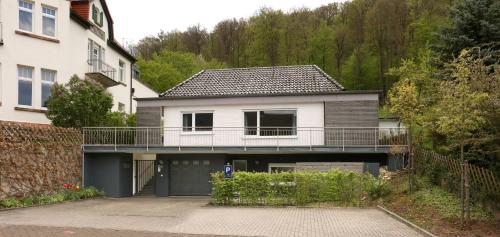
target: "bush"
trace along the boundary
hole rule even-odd
[[[345,206],[355,206],[366,205],[388,194],[390,190],[386,182],[370,175],[336,170],[332,170],[325,173],[320,172],[266,173],[235,172],[233,178],[229,179],[225,179],[222,173],[212,173],[212,179],[213,189],[212,196],[213,202],[218,205],[304,205],[314,203],[330,203]]]
[[[7,199],[0,202],[0,208],[11,208],[28,206],[35,205],[41,205],[57,203],[69,200],[76,200],[89,198],[103,196],[104,193],[93,187],[89,187],[81,189],[78,186],[70,184],[65,184],[62,190],[48,194],[43,194],[29,197],[22,199]]]

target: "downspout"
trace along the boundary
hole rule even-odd
[[[132,82],[133,84],[133,64],[134,64],[131,60],[130,63],[131,61],[130,70],[130,90],[129,107],[129,114],[131,115],[133,110],[132,109],[132,102],[134,90],[133,86]]]

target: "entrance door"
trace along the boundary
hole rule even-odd
[[[210,173],[219,171],[223,165],[223,160],[215,159],[204,159],[172,159],[171,161],[170,191],[170,195],[185,196],[200,196],[209,195],[211,192]]]
[[[162,197],[166,197],[169,196],[168,188],[169,180],[168,169],[168,159],[162,158],[157,158],[155,165],[156,179],[156,196]]]

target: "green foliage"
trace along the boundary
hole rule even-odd
[[[22,199],[8,199],[0,201],[0,208],[9,208],[22,207],[36,205],[43,205],[57,203],[70,200],[77,200],[103,196],[104,194],[103,192],[93,187],[89,187],[81,189],[77,188],[73,189],[65,189],[48,194],[43,194],[29,197]]]
[[[459,197],[453,193],[450,192],[445,189],[435,185],[429,182],[429,180],[423,177],[417,177],[417,182],[421,188],[418,190],[412,198],[414,199],[415,205],[422,207],[430,207],[440,213],[443,217],[453,219],[458,219],[460,216],[460,208],[461,206]],[[471,219],[480,220],[491,219],[491,213],[484,210],[476,205],[471,205]]]
[[[136,117],[134,113],[130,115],[126,113],[122,112],[108,112],[106,115],[102,125],[104,126],[111,127],[127,127],[125,126],[134,127],[136,124]]]
[[[220,205],[303,205],[315,203],[330,203],[335,205],[350,206],[354,206],[369,205],[370,202],[375,201],[387,195],[390,191],[386,182],[378,179],[368,174],[361,174],[336,170],[332,170],[326,173],[318,172],[299,172],[291,173],[287,172],[277,173],[261,173],[239,172],[234,173],[234,177],[226,180],[221,172],[212,174],[212,182],[213,186],[212,197],[215,204]]]
[[[154,54],[150,60],[139,58],[138,64],[141,69],[141,76],[143,81],[157,91],[165,91],[169,89],[193,75],[204,69],[213,68],[224,68],[225,64],[213,60],[207,61],[200,56],[190,53],[173,52],[173,51],[164,50]]]
[[[437,41],[434,32],[442,26],[448,25],[448,9],[451,3],[446,0],[427,1],[417,0],[354,0],[341,3],[331,3],[315,9],[299,8],[287,12],[266,8],[260,9],[255,16],[245,19],[229,19],[219,22],[212,32],[207,32],[199,26],[190,27],[185,31],[160,32],[157,36],[143,38],[136,47],[141,57],[149,61],[164,50],[201,55],[206,59],[214,59],[234,67],[315,64],[344,84],[346,88],[355,90],[364,89],[380,89],[386,94],[395,79],[385,74],[390,67],[395,67],[406,57],[415,56],[422,50]],[[147,73],[143,77],[150,85],[162,91],[187,78],[190,74],[177,73],[176,67],[156,65],[151,74]]]
[[[112,107],[113,103],[112,95],[101,86],[88,80],[82,80],[75,76],[74,75],[66,85],[55,84],[52,88],[51,95],[47,102],[47,116],[55,126],[70,127],[80,128],[88,126],[98,126],[104,124],[106,119],[106,115]]]
[[[449,60],[459,55],[463,49],[482,45],[487,43],[498,42],[500,41],[500,2],[497,0],[464,0],[462,1],[455,1],[455,4],[451,10],[451,19],[452,23],[450,27],[443,29],[440,33],[440,41],[437,45],[437,51],[441,53],[444,59]]]
[[[439,87],[441,98],[433,109],[437,115],[436,127],[437,131],[446,136],[454,142],[472,137],[474,132],[478,130],[487,122],[481,109],[482,106],[489,97],[488,93],[473,90],[471,80],[472,72],[468,64],[467,51],[463,51],[459,57],[451,63],[449,67],[453,80],[442,81]]]

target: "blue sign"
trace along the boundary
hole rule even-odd
[[[224,177],[227,178],[232,178],[233,169],[232,165],[228,165],[230,164],[224,166]]]

